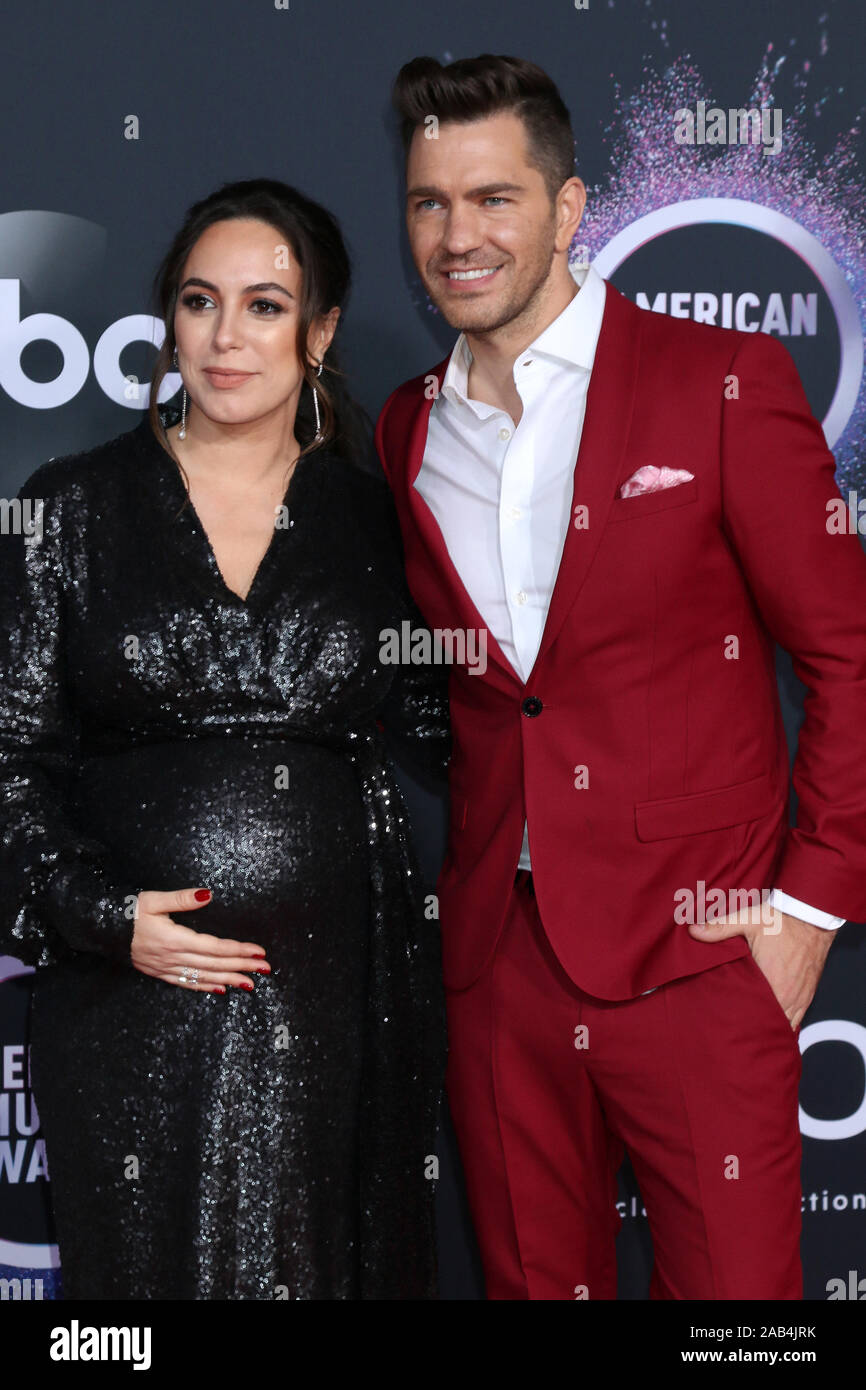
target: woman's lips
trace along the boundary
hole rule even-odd
[[[249,380],[255,374],[247,372],[232,372],[221,369],[204,369],[204,373],[212,384],[219,389],[226,389],[240,385]]]

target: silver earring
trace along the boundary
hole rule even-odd
[[[187,401],[187,393],[184,385],[182,396],[182,409],[181,426],[177,436],[181,439],[186,439],[186,423]],[[172,367],[177,369],[179,365],[177,353],[177,349],[175,348],[172,361]]]
[[[315,385],[312,392],[314,409],[316,422],[316,432],[314,442],[319,442],[322,438],[321,421],[318,400],[318,395]],[[323,368],[323,362],[319,361],[318,367],[316,375],[320,378]]]

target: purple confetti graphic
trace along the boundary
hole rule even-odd
[[[685,54],[659,73],[648,70],[639,89],[627,97],[615,81],[615,116],[605,130],[605,143],[610,149],[610,171],[603,183],[589,189],[585,215],[573,246],[572,260],[582,246],[592,260],[614,236],[652,210],[703,197],[736,199],[759,204],[793,219],[820,241],[843,275],[856,304],[861,324],[866,320],[866,264],[863,253],[866,236],[866,192],[857,162],[862,111],[850,128],[839,134],[830,155],[821,161],[806,133],[809,123],[822,115],[827,96],[815,101],[808,93],[811,62],[803,60],[792,81],[796,101],[785,103],[784,130],[779,153],[767,157],[760,144],[679,144],[674,140],[675,112],[704,99],[708,110],[717,103],[691,59]],[[864,397],[862,390],[844,430],[834,445],[840,491],[866,487],[866,460],[863,447]],[[788,59],[776,55],[769,44],[745,107],[773,108],[776,84]],[[827,52],[826,31],[821,31],[821,52]]]

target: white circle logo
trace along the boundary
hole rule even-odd
[[[810,1046],[816,1043],[828,1041],[841,1041],[849,1044],[858,1050],[866,1068],[866,1027],[849,1020],[836,1019],[817,1022],[802,1029],[798,1040],[801,1054]],[[853,1137],[866,1130],[866,1093],[856,1110],[849,1115],[835,1120],[817,1119],[811,1116],[800,1106],[799,1113],[801,1133],[809,1137],[824,1140],[840,1140]]]
[[[760,204],[738,199],[709,197],[690,200],[657,209],[643,216],[613,237],[592,261],[593,267],[606,279],[631,255],[650,241],[668,232],[696,224],[717,223],[741,226],[769,235],[782,243],[805,262],[822,285],[836,317],[841,347],[841,359],[838,384],[822,425],[828,445],[831,449],[841,435],[855,407],[860,387],[863,367],[864,338],[856,301],[842,271],[818,239],[790,217]]]

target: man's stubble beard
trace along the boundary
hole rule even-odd
[[[514,287],[511,295],[505,305],[486,308],[480,304],[476,306],[456,304],[451,310],[452,317],[445,305],[436,298],[428,287],[431,299],[453,329],[477,335],[492,333],[510,324],[525,314],[531,319],[535,300],[549,277],[555,252],[553,229],[546,247],[540,249],[538,259],[525,272],[530,281]]]

